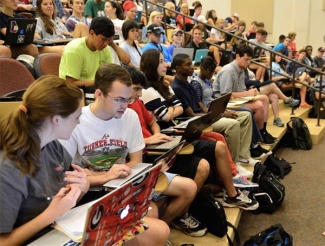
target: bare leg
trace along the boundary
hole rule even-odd
[[[279,118],[279,99],[277,95],[273,93],[268,94],[269,100],[272,106],[272,110],[274,115],[274,118]]]
[[[287,102],[289,98],[284,95],[281,90],[277,87],[275,83],[273,83],[260,87],[260,90],[261,94],[268,95],[272,93],[277,95],[278,97],[279,98],[286,102]]]
[[[134,238],[130,240],[123,244],[123,245],[128,246],[141,246],[150,246],[155,245],[164,246],[169,237],[170,231],[170,230],[167,224],[163,221],[158,219],[146,217],[145,216],[142,220],[148,224],[149,225],[149,229],[144,232],[143,233],[138,235]]]
[[[244,104],[244,106],[252,110],[254,118],[260,130],[263,129],[264,119],[264,107],[262,101],[256,100],[258,101],[255,101]]]
[[[219,49],[216,47],[212,45],[209,47],[209,52],[212,52],[215,60],[218,65],[220,62],[220,56]]]
[[[197,187],[197,194],[200,191],[203,185],[209,174],[210,169],[210,165],[209,164],[205,159],[201,159],[198,165],[196,174],[194,178],[194,182],[196,183]]]
[[[226,148],[225,144],[219,141],[218,141],[216,145],[215,152],[216,163],[215,165],[216,171],[219,176],[222,180],[226,190],[229,197],[233,197],[237,195],[237,192],[233,184],[232,176],[230,166],[227,158],[226,157],[227,153],[226,152]]]
[[[44,46],[39,48],[39,52],[40,54],[45,53],[58,53],[62,54],[63,52],[63,48],[64,50],[65,45],[60,45],[56,46]]]
[[[174,219],[182,215],[187,212],[190,205],[196,195],[197,189],[195,182],[191,179],[178,176],[175,176],[166,191],[165,190],[164,195],[172,196],[173,197],[170,201],[164,213],[161,217],[161,220],[165,221],[168,225]]]
[[[73,38],[76,38],[85,37],[89,35],[89,29],[87,25],[84,23],[81,22],[77,23],[73,32]]]
[[[39,54],[39,52],[37,48],[34,44],[30,44],[28,45],[24,45],[10,46],[10,49],[12,54],[12,58],[16,59],[19,55],[25,54],[30,55],[34,57],[38,56]]]
[[[6,57],[11,58],[12,55],[11,52],[10,48],[4,45],[0,45],[0,56],[2,56]]]

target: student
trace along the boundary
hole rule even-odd
[[[149,39],[149,41],[142,49],[143,52],[150,49],[156,49],[160,51],[163,54],[165,61],[170,68],[170,66],[172,61],[172,57],[168,51],[167,47],[166,46],[161,44],[160,41],[161,35],[164,35],[164,33],[161,28],[161,27],[156,24],[152,24],[147,27],[147,35]]]
[[[90,93],[93,91],[94,81],[96,71],[101,64],[113,62],[111,50],[108,45],[116,52],[121,61],[127,65],[130,61],[130,57],[126,52],[113,42],[114,30],[114,26],[111,20],[106,17],[98,17],[93,19],[89,31],[89,35],[84,38],[75,39],[67,44],[62,55],[59,68],[59,76],[64,79],[79,86],[85,86],[86,90],[85,91]],[[90,87],[89,90],[86,88]]]
[[[143,55],[141,59],[140,68],[144,73],[147,78],[150,85],[147,89],[142,91],[142,96],[141,98],[148,110],[158,118],[166,122],[172,122],[172,118],[180,115],[184,111],[179,101],[175,96],[172,90],[168,84],[164,83],[164,77],[166,73],[166,65],[161,54],[156,50],[147,50]],[[194,147],[194,155],[205,159],[209,162],[211,173],[214,178],[210,181],[212,182],[219,178],[215,177],[216,174],[222,181],[226,191],[223,202],[226,207],[239,207],[246,210],[255,210],[259,205],[253,200],[247,199],[247,197],[235,189],[232,179],[232,171],[230,168],[230,164],[227,158],[227,146],[221,141],[211,141],[211,136],[210,139],[191,142]],[[236,168],[233,169],[236,171],[235,176],[237,172]]]
[[[182,47],[183,39],[183,31],[178,28],[175,28],[172,33],[171,37],[172,39],[172,43],[168,48],[168,50],[171,56],[173,56],[173,52],[175,48],[184,48]]]
[[[79,34],[78,36],[80,37],[89,35],[88,34],[88,27],[90,26],[91,22],[91,21],[83,16],[84,8],[84,0],[70,0],[71,5],[72,7],[72,11],[73,11],[70,17],[66,20],[65,25],[66,26],[68,31],[72,33],[73,33],[74,37],[76,37],[74,32],[78,32],[79,31],[74,29],[78,28],[78,23],[84,23],[86,27],[82,30],[86,30],[84,34]]]
[[[3,45],[3,41],[4,42],[7,29],[8,19],[11,18],[24,18],[21,16],[14,13],[17,9],[17,4],[15,1],[5,0],[1,0],[2,5],[2,9],[0,13],[0,39]],[[33,44],[28,44],[30,45],[14,45],[9,47],[7,46],[3,46],[1,47],[3,51],[6,56],[10,56],[15,59],[20,55],[23,54],[27,54],[32,56],[35,57],[39,54],[37,47]]]
[[[54,4],[53,5],[55,6],[56,14],[56,18],[57,16],[64,25],[67,19],[67,13],[64,11],[67,10],[63,8],[63,3],[59,0],[54,0]],[[33,0],[32,3],[33,6],[37,6],[37,0]]]
[[[160,43],[165,45],[167,48],[170,44],[169,42],[167,38],[167,37],[164,32],[164,30],[162,26],[162,19],[163,15],[162,13],[157,11],[153,11],[150,15],[148,23],[148,27],[149,26],[153,24],[154,24],[158,25],[161,29],[161,33],[162,33],[160,36]]]
[[[207,29],[210,31],[211,31],[211,27],[209,26],[216,27],[216,22],[218,19],[217,14],[215,10],[208,10],[206,14],[207,24],[211,25],[206,27],[208,28]]]
[[[255,89],[246,90],[245,78],[243,70],[248,68],[253,55],[253,51],[251,47],[245,44],[242,44],[237,47],[236,52],[236,59],[231,63],[226,65],[221,69],[217,75],[212,87],[216,97],[218,97],[227,93],[232,93],[232,97],[234,98],[246,96],[256,96],[259,90]],[[248,102],[244,104],[245,107],[251,109],[254,114],[254,118],[257,124],[263,139],[262,143],[271,145],[275,143],[276,139],[272,135],[268,133],[267,128],[266,130],[268,116],[269,106],[269,98],[265,95],[259,95],[259,98],[257,100]]]
[[[128,64],[131,66],[132,65],[138,68],[139,68],[140,64],[141,54],[142,56],[142,51],[140,47],[138,46],[136,42],[137,42],[139,29],[138,25],[135,21],[131,20],[128,20],[123,23],[122,30],[123,37],[125,41],[120,45],[120,47],[130,54],[131,60],[132,61]]]
[[[164,13],[163,20],[165,24],[166,26],[166,24],[176,26],[176,13],[169,10],[174,10],[175,12],[175,7],[174,3],[170,2],[166,2],[165,6],[163,6],[167,8],[165,10],[164,8]]]
[[[36,5],[36,11],[38,16],[37,21],[36,31],[40,37],[40,38],[45,39],[54,40],[59,39],[72,38],[73,36],[67,29],[66,27],[60,20],[56,15],[55,5],[54,0],[37,0]]]
[[[125,20],[135,20],[137,15],[137,7],[133,1],[125,1],[123,5],[123,9],[125,14]]]
[[[83,108],[80,120],[80,124],[76,127],[68,141],[62,141],[62,143],[74,159],[74,163],[81,165],[83,159],[94,154],[109,150],[115,159],[111,168],[106,168],[99,172],[88,170],[87,173],[90,185],[102,185],[110,180],[115,178],[128,176],[131,172],[131,167],[138,163],[142,162],[143,149],[145,146],[142,136],[140,124],[137,114],[132,110],[127,108],[128,103],[133,101],[132,96],[131,79],[129,73],[121,66],[114,64],[104,64],[98,68],[95,78],[95,102]],[[169,184],[166,190],[162,194],[174,197],[170,200],[162,219],[168,224],[172,222],[176,222],[182,223],[181,219],[186,219],[198,225],[198,222],[187,213],[189,207],[196,193],[197,188],[193,180],[175,175],[170,173],[165,173],[168,179]],[[145,245],[161,245],[161,239],[156,235],[152,235],[152,240]],[[160,194],[154,193],[153,201],[160,198]],[[206,229],[200,226],[200,236],[205,233]],[[161,228],[165,230],[166,225]]]
[[[86,18],[90,20],[96,17],[104,17],[105,15],[104,7],[105,3],[106,2],[99,0],[88,0],[90,1],[86,1],[84,15]]]
[[[0,205],[1,209],[0,214],[1,219],[0,234],[0,240],[2,245],[20,245],[25,244],[46,227],[63,214],[76,205],[77,200],[88,191],[89,183],[82,168],[72,164],[74,171],[68,171],[72,158],[56,139],[69,139],[71,132],[79,122],[79,117],[81,113],[81,106],[82,94],[77,87],[55,76],[43,76],[32,84],[24,94],[22,104],[12,113],[0,121],[0,153],[1,159],[0,164]]]
[[[194,24],[193,20],[185,16],[189,16],[190,13],[189,8],[187,3],[182,3],[184,4],[181,4],[180,10],[179,12],[184,15],[177,15],[176,21],[179,29],[184,30],[184,26],[187,24]]]
[[[122,26],[124,22],[124,16],[122,8],[121,9],[120,5],[113,1],[107,1],[105,4],[105,12],[108,18],[113,22],[115,30],[115,35],[118,35],[121,42],[122,41],[124,40],[122,33]]]

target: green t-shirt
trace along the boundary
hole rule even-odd
[[[100,5],[99,3],[98,5],[94,0],[88,0],[85,5],[84,11],[84,15],[85,17],[90,16],[93,18],[100,16],[106,16],[104,9],[105,7],[105,2],[101,1]]]
[[[74,78],[78,80],[94,80],[96,71],[100,65],[108,63],[112,63],[112,60],[109,48],[108,46],[101,51],[91,51],[87,46],[84,38],[79,38],[73,40],[66,45],[63,52],[59,68],[59,77],[64,79],[68,76]]]

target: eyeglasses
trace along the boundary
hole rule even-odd
[[[121,105],[124,104],[122,105],[128,104],[132,104],[135,100],[135,98],[128,98],[130,99],[122,98],[114,98],[108,95],[108,94],[106,95],[115,101],[115,102]]]

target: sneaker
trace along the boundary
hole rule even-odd
[[[269,138],[274,140],[277,141],[277,138],[272,136],[269,132],[265,131],[265,133]]]
[[[284,102],[284,104],[285,106],[294,107],[298,105],[299,104],[299,100],[295,99],[294,99],[291,97],[289,97],[287,102]]]
[[[280,118],[276,118],[275,120],[274,118],[273,125],[275,125],[279,127],[284,127],[284,124]]]
[[[204,226],[197,220],[188,213],[185,213],[183,216],[175,219],[171,222],[171,226],[176,229],[183,231],[186,234],[193,237],[200,237],[205,235],[207,231],[207,228]]]
[[[272,153],[272,151],[264,149],[264,148],[259,145],[257,145],[257,146],[250,149],[251,155],[252,158],[257,159],[261,159],[265,156],[271,155]]]
[[[254,173],[250,171],[243,167],[239,164],[237,164],[236,167],[238,172],[240,176],[244,176],[248,178],[252,178],[253,174]]]
[[[242,190],[250,191],[254,191],[258,190],[259,185],[256,183],[255,183],[248,181],[246,177],[238,175],[237,177],[233,177],[233,181],[234,187],[239,189]]]
[[[255,210],[259,207],[259,203],[257,201],[250,199],[239,190],[237,190],[237,196],[233,198],[229,198],[227,194],[225,193],[224,192],[223,202],[223,206],[226,207],[238,207],[244,210]]]
[[[305,104],[300,104],[300,106],[298,107],[303,108],[311,108],[312,106],[307,103],[303,103]]]
[[[263,141],[262,139],[261,143],[263,144],[268,145],[273,145],[276,141],[268,136],[266,132],[262,134]]]
[[[251,158],[247,159],[239,157],[239,162],[243,164],[248,165],[255,166],[256,163],[260,161],[255,160]]]
[[[166,246],[172,246],[172,244],[168,239],[165,245]]]

